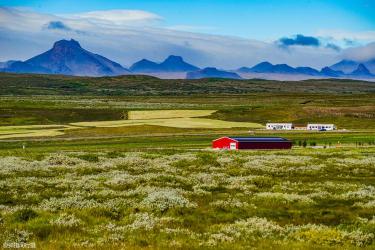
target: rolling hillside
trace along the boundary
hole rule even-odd
[[[138,75],[131,75],[111,77],[81,77],[54,75],[18,74],[0,73],[0,91],[1,95],[89,95],[102,96],[137,95],[170,95],[211,94],[235,94],[258,93],[346,93],[375,93],[375,84],[371,82],[350,80],[327,79],[323,80],[287,81],[274,81],[254,79],[250,80],[216,79],[208,79],[186,80],[179,79],[171,80],[159,79],[155,77]]]

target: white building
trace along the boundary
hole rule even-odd
[[[293,124],[291,123],[267,123],[266,125],[266,129],[269,130],[292,130],[293,128]]]
[[[308,124],[307,126],[307,130],[314,130],[323,131],[321,130],[328,131],[335,130],[336,128],[334,124]]]

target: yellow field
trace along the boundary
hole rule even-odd
[[[208,116],[217,111],[215,110],[152,110],[148,111],[129,111],[128,115],[128,119],[131,120],[137,120],[156,119],[161,119],[180,118],[201,117]]]
[[[217,110],[152,110],[150,111],[129,111],[128,116],[128,120],[107,121],[91,122],[85,122],[73,123],[70,125],[89,127],[113,127],[126,126],[147,125],[162,126],[180,128],[231,128],[236,127],[257,128],[261,128],[262,124],[243,122],[234,122],[210,119],[206,118],[201,118],[199,117],[207,116],[215,112]]]
[[[156,119],[134,120],[125,120],[111,121],[89,122],[85,122],[73,123],[71,124],[76,126],[91,127],[112,127],[125,126],[146,125],[165,126],[169,127],[184,128],[231,128],[235,127],[250,128],[260,128],[264,127],[261,124],[244,122],[234,122],[218,120],[203,118],[171,118],[169,119]]]
[[[31,137],[56,136],[63,135],[65,130],[72,129],[79,129],[83,127],[118,127],[144,125],[161,126],[167,127],[182,128],[224,129],[237,127],[240,128],[262,128],[263,126],[257,123],[224,121],[205,118],[201,117],[211,115],[216,110],[155,110],[151,111],[129,111],[129,120],[84,122],[72,123],[68,125],[39,125],[17,126],[8,126],[0,127],[0,139]]]
[[[16,138],[33,137],[55,136],[61,135],[64,134],[63,129],[67,129],[71,126],[53,125],[26,125],[24,126],[6,126],[0,127],[0,139]]]

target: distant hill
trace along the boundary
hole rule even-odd
[[[262,62],[250,68],[246,67],[239,68],[237,71],[241,73],[260,73],[281,74],[293,74],[314,75],[319,75],[319,71],[315,69],[308,67],[300,67],[294,68],[286,64],[278,64],[274,65],[268,62]]]
[[[254,79],[240,79],[242,80],[216,78],[188,80],[190,79],[159,79],[154,77],[142,75],[125,75],[109,77],[88,77],[66,76],[53,74],[49,75],[0,73],[0,95],[20,95],[24,96],[33,95],[72,95],[79,96],[83,95],[94,96],[140,96],[144,95],[151,96],[159,95],[164,96],[183,96],[214,94],[233,94],[276,93],[274,94],[286,93],[290,94],[295,93],[349,93],[358,94],[363,93],[368,94],[375,93],[375,84],[371,82],[359,80],[341,79],[319,79],[299,81],[282,81]]]
[[[317,70],[313,68],[309,67],[296,67],[295,69],[297,73],[307,75],[315,76],[319,76],[320,74],[321,73]]]
[[[344,72],[340,71],[338,71],[334,70],[329,67],[325,67],[320,71],[321,75],[322,75],[330,77],[339,77],[344,76]]]
[[[272,71],[273,65],[271,63],[267,62],[262,62],[258,64],[252,67],[253,68],[243,67],[238,69],[238,72],[245,73],[261,73],[268,72]]]
[[[343,60],[339,62],[328,67],[331,68],[333,70],[337,71],[341,71],[348,74],[349,73],[350,73],[356,69],[358,67],[359,63],[351,60]]]
[[[10,67],[13,63],[17,62],[21,62],[19,61],[14,60],[10,60],[5,62],[0,62],[0,69],[2,68],[6,68]]]
[[[357,69],[360,64],[363,64],[371,73],[371,74],[375,75],[375,58],[370,60],[362,62],[361,62],[350,60],[343,60],[337,63],[330,66],[330,68],[337,71],[341,71],[345,73],[346,74],[350,74]]]
[[[102,56],[88,51],[82,48],[78,42],[72,39],[70,40],[61,40],[54,43],[53,48],[41,54],[22,62],[16,62],[2,70],[6,72],[23,73],[33,73],[56,74],[83,76],[99,76],[114,75],[129,74],[130,72],[119,64],[108,59]]]
[[[133,64],[129,69],[131,71],[135,73],[148,73],[157,72],[161,72],[162,70],[159,64],[146,59],[143,59]]]
[[[309,67],[298,67],[294,68],[286,64],[278,64],[274,65],[268,62],[262,62],[250,68],[248,67],[243,67],[238,69],[237,72],[245,74],[249,74],[253,77],[256,77],[257,73],[261,77],[267,77],[267,75],[272,75],[276,76],[276,79],[288,79],[287,75],[294,75],[298,78],[307,79],[310,77],[317,78],[350,78],[357,79],[355,78],[371,79],[375,78],[375,75],[363,64],[353,61],[347,60],[343,60],[338,63],[333,65],[330,67],[324,67],[319,71],[313,68]],[[373,61],[374,65],[375,65],[375,60]]]
[[[177,56],[171,55],[164,61],[160,64],[163,70],[170,72],[187,72],[192,71],[199,70],[199,68],[195,66],[185,62],[181,56]]]
[[[5,68],[0,71],[14,73],[25,73],[44,74],[52,74],[53,72],[48,69],[41,66],[33,65],[30,64],[25,62],[19,61],[15,61],[15,62],[11,64]]]
[[[149,73],[172,72],[187,72],[199,70],[199,68],[195,66],[184,61],[184,59],[180,56],[170,55],[170,56],[166,58],[163,62],[159,63],[154,62],[146,59],[143,59],[133,64],[130,68],[131,71],[135,73]]]
[[[236,79],[242,79],[238,74],[231,72],[223,71],[212,67],[208,67],[198,71],[190,72],[187,73],[187,79],[193,79],[212,78],[217,78]]]
[[[374,75],[368,70],[364,64],[359,64],[357,68],[357,70],[356,68],[353,72],[352,71],[350,75],[355,77],[366,78],[368,77],[369,78],[373,77]]]

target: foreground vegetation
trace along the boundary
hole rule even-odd
[[[375,148],[352,149],[344,151],[340,149],[297,149],[290,151],[270,151],[228,152],[156,150],[152,152],[129,152],[111,151],[92,153],[78,152],[42,153],[30,152],[22,157],[1,157],[0,162],[0,243],[10,244],[15,242],[29,244],[34,242],[38,248],[56,249],[61,247],[72,248],[117,248],[121,246],[127,248],[223,248],[227,249],[250,248],[301,248],[332,247],[336,249],[362,247],[375,248],[375,186]]]

